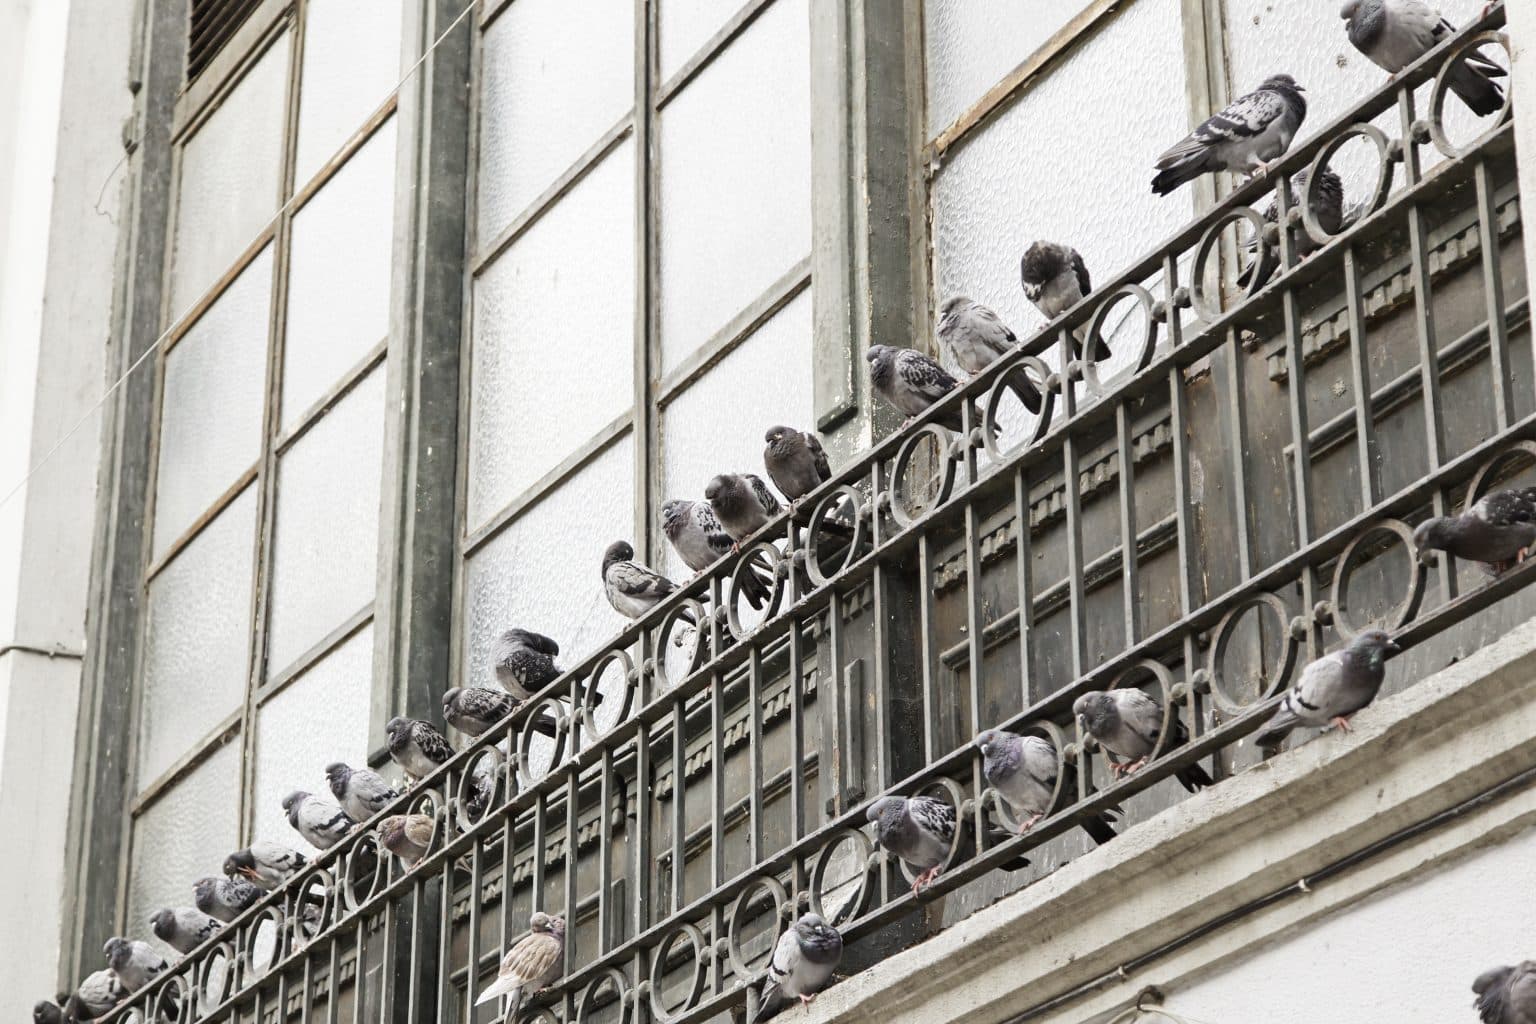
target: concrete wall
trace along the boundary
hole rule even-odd
[[[112,306],[122,172],[121,126],[131,107],[126,75],[133,3],[0,0],[0,110],[0,177],[0,210],[5,214],[0,271],[0,512],[0,648],[15,643],[68,653],[52,658],[17,650],[0,656],[0,821],[7,822],[7,841],[0,846],[0,981],[0,1019],[21,1020],[36,999],[53,995],[57,986],[63,863],[90,561],[100,422],[94,411],[104,391],[103,354]],[[36,466],[24,489],[9,493]]]

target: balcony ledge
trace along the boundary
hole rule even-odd
[[[1241,956],[1257,945],[1437,862],[1465,854],[1536,823],[1536,787],[1525,786],[1375,856],[1306,890],[1295,884],[1401,831],[1465,802],[1536,765],[1536,618],[1496,642],[1360,713],[1349,736],[1330,731],[1166,810],[1028,887],[824,992],[801,1019],[807,1024],[875,1022],[1081,1022],[1130,1005],[1149,984],[1167,993],[1219,963]],[[1293,893],[1118,978],[1103,979],[1125,965],[1288,886]],[[1061,996],[1092,985],[1064,1002]]]

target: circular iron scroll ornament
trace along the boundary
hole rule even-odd
[[[691,923],[679,923],[656,948],[652,960],[649,981],[649,999],[653,1015],[662,1024],[672,1020],[696,1004],[702,995],[708,971],[708,961],[712,951],[700,930]],[[694,959],[693,974],[687,995],[678,1005],[668,1006],[664,1003],[661,991],[664,972],[673,947],[678,937],[686,937],[693,948]]]
[[[675,688],[700,668],[704,660],[708,624],[710,620],[703,604],[692,596],[682,600],[668,612],[657,629],[654,660],[647,665],[652,674],[666,689]],[[672,679],[666,665],[665,652],[673,648],[682,648],[685,643],[692,643],[682,678]],[[687,629],[693,633],[691,641],[683,640],[679,631]]]
[[[578,709],[584,740],[590,743],[626,720],[634,708],[637,675],[631,658],[625,648],[616,648],[608,651],[596,662],[586,679]],[[596,719],[596,710],[601,693],[598,686],[612,665],[617,665],[621,673],[622,686],[620,692],[623,698],[613,724],[607,729],[601,728]],[[619,694],[611,694],[606,699],[610,700]],[[573,749],[571,753],[573,757],[578,751]]]
[[[1038,736],[1051,744],[1056,756],[1056,776],[1053,790],[1046,804],[1047,808],[1060,808],[1066,782],[1070,774],[1065,753],[1067,741],[1059,726],[1047,719],[1029,723],[1014,730],[1020,736]],[[983,791],[981,799],[991,806],[993,815],[1008,832],[1016,835],[1025,834],[1021,829],[1022,822],[1015,816],[1007,801],[992,787],[988,786]],[[1068,803],[1075,802],[1075,796]],[[1055,815],[1053,810],[1047,816]]]
[[[849,827],[838,828],[820,849],[813,863],[809,881],[809,908],[829,924],[835,926],[856,916],[862,909],[870,891],[877,859],[873,842],[863,831]],[[856,891],[843,902],[833,914],[829,915],[826,908],[826,875],[833,861],[835,852],[849,842],[857,848],[856,856],[861,866]]]
[[[515,750],[518,772],[524,786],[532,785],[564,760],[567,739],[570,729],[564,706],[553,696],[545,696],[527,708]],[[545,709],[549,710],[552,718],[557,724],[549,766],[544,772],[535,774],[532,767],[532,745],[534,736],[539,735],[534,727]]]
[[[785,585],[784,574],[780,571],[784,558],[774,542],[765,539],[757,541],[742,549],[730,575],[725,597],[728,630],[738,641],[743,640],[759,627],[744,628],[740,620],[739,605],[745,575],[760,570],[770,575],[771,586],[768,600],[760,612],[764,622],[775,615],[782,601]]]
[[[1212,695],[1223,710],[1229,713],[1238,714],[1276,694],[1288,684],[1299,654],[1299,642],[1290,629],[1291,613],[1284,601],[1277,595],[1265,592],[1253,595],[1239,602],[1227,611],[1216,627],[1207,663]],[[1225,672],[1226,656],[1236,628],[1247,611],[1267,609],[1274,615],[1276,627],[1283,639],[1279,668],[1271,680],[1255,700],[1245,701],[1229,690]]]
[[[762,966],[754,968],[747,963],[740,946],[740,930],[742,923],[742,916],[751,902],[750,897],[764,891],[772,898],[774,923],[783,920],[790,907],[788,892],[776,877],[760,876],[750,881],[734,900],[726,920],[727,934],[727,955],[734,974],[744,983],[755,982],[766,972],[769,961],[765,960]],[[775,941],[779,935],[775,926]]]
[[[858,513],[863,496],[853,487],[846,483],[833,488],[815,504],[810,513],[809,525],[803,534],[805,549],[805,568],[814,586],[822,587],[854,562],[865,539],[866,527],[865,517]],[[820,554],[827,522],[847,524],[847,520],[832,515],[834,511],[845,507],[852,510],[852,537],[848,541],[842,560],[829,573],[823,570]],[[837,538],[833,543],[842,544],[843,538]]]
[[[1512,105],[1512,89],[1505,88],[1503,103],[1499,110],[1488,118],[1490,126],[1463,147],[1456,147],[1446,134],[1444,126],[1444,107],[1450,85],[1450,74],[1464,56],[1484,45],[1496,44],[1504,50],[1507,64],[1510,53],[1510,41],[1506,34],[1495,31],[1485,31],[1470,38],[1450,52],[1443,61],[1434,81],[1430,101],[1430,110],[1428,126],[1430,138],[1437,150],[1449,160],[1459,159],[1481,146],[1502,130],[1509,117]]]
[[[1307,182],[1298,200],[1303,224],[1308,234],[1320,247],[1349,230],[1355,224],[1383,208],[1391,191],[1396,165],[1391,142],[1379,128],[1367,123],[1358,123],[1349,126],[1333,137],[1317,154],[1307,168]],[[1318,222],[1313,212],[1313,203],[1321,169],[1331,166],[1331,162],[1347,143],[1356,138],[1367,138],[1376,149],[1378,164],[1375,186],[1369,200],[1350,224],[1343,225],[1338,233],[1330,233]]]
[[[507,778],[505,758],[501,750],[495,746],[487,746],[480,749],[464,768],[458,782],[457,799],[454,804],[456,825],[463,831],[467,831],[487,818],[493,808],[504,802],[506,798],[502,793],[502,787]],[[478,815],[470,813],[470,805],[477,800],[483,780],[489,780],[490,792],[485,794],[482,807]]]
[[[985,452],[995,462],[1002,461],[1036,444],[1045,437],[1051,426],[1056,406],[1056,389],[1052,387],[1053,372],[1048,365],[1034,355],[1021,355],[1001,374],[986,393],[981,405],[982,441]],[[1042,406],[1027,437],[1017,444],[1005,449],[999,446],[1003,428],[997,419],[1003,397],[1015,393],[1016,388],[1034,388],[1042,397]]]
[[[1145,316],[1146,324],[1139,352],[1133,365],[1124,368],[1115,376],[1121,381],[1128,379],[1146,368],[1151,362],[1156,350],[1159,331],[1155,300],[1147,288],[1135,283],[1128,283],[1107,294],[1097,308],[1086,329],[1080,360],[1084,382],[1091,394],[1101,397],[1111,388],[1100,378],[1092,340],[1101,338],[1109,316],[1125,297],[1130,297],[1141,307]]]
[[[1248,206],[1241,206],[1226,211],[1216,217],[1203,234],[1197,248],[1191,271],[1190,303],[1203,321],[1212,322],[1220,319],[1225,314],[1220,305],[1219,283],[1217,301],[1213,303],[1207,289],[1208,264],[1227,225],[1240,221],[1248,222],[1254,233],[1259,250],[1254,253],[1255,260],[1261,260],[1270,254],[1271,245],[1265,237],[1266,222],[1259,212]],[[1242,294],[1243,299],[1250,298],[1258,293],[1267,282],[1262,274],[1252,274]]]
[[[958,461],[953,450],[954,435],[941,426],[929,422],[910,435],[902,445],[894,461],[888,494],[891,515],[902,529],[909,528],[946,502],[953,491]],[[941,464],[937,474],[939,485],[936,496],[926,510],[915,515],[909,512],[905,502],[903,483],[919,445],[930,438],[937,442],[938,458]]]
[[[1379,624],[1373,622],[1358,626],[1349,619],[1348,594],[1350,578],[1369,550],[1366,542],[1377,535],[1384,533],[1397,538],[1401,542],[1410,562],[1410,582],[1407,593],[1389,614],[1386,623],[1380,626],[1390,631],[1401,627],[1415,616],[1423,599],[1428,572],[1427,567],[1417,560],[1414,549],[1412,528],[1398,519],[1384,519],[1371,524],[1355,536],[1341,554],[1336,566],[1330,598],[1333,610],[1333,626],[1346,641]]]
[[[617,1024],[624,1024],[631,1019],[633,1002],[629,997],[628,980],[620,970],[614,967],[609,967],[598,975],[595,979],[585,986],[577,1000],[575,1010],[575,1022],[581,1024],[592,1019],[598,1008],[596,1001],[598,995],[605,986],[611,987],[619,1004],[620,1010]]]
[[[1170,671],[1160,663],[1149,659],[1142,659],[1129,666],[1111,683],[1109,690],[1123,688],[1132,680],[1144,674],[1150,674],[1157,680],[1162,696],[1161,705],[1163,716],[1157,741],[1144,759],[1144,763],[1150,763],[1158,759],[1165,752],[1174,712],[1172,698],[1173,680]],[[1120,764],[1120,758],[1101,746],[1100,751],[1110,763]],[[1079,736],[1079,744],[1081,750],[1083,737]]]

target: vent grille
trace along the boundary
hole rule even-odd
[[[189,81],[201,73],[223,47],[227,44],[241,24],[259,5],[262,0],[192,0],[188,44],[187,77]]]

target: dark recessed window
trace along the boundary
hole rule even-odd
[[[192,0],[189,33],[187,72],[188,81],[195,78],[231,38],[240,25],[259,4],[261,0]]]

